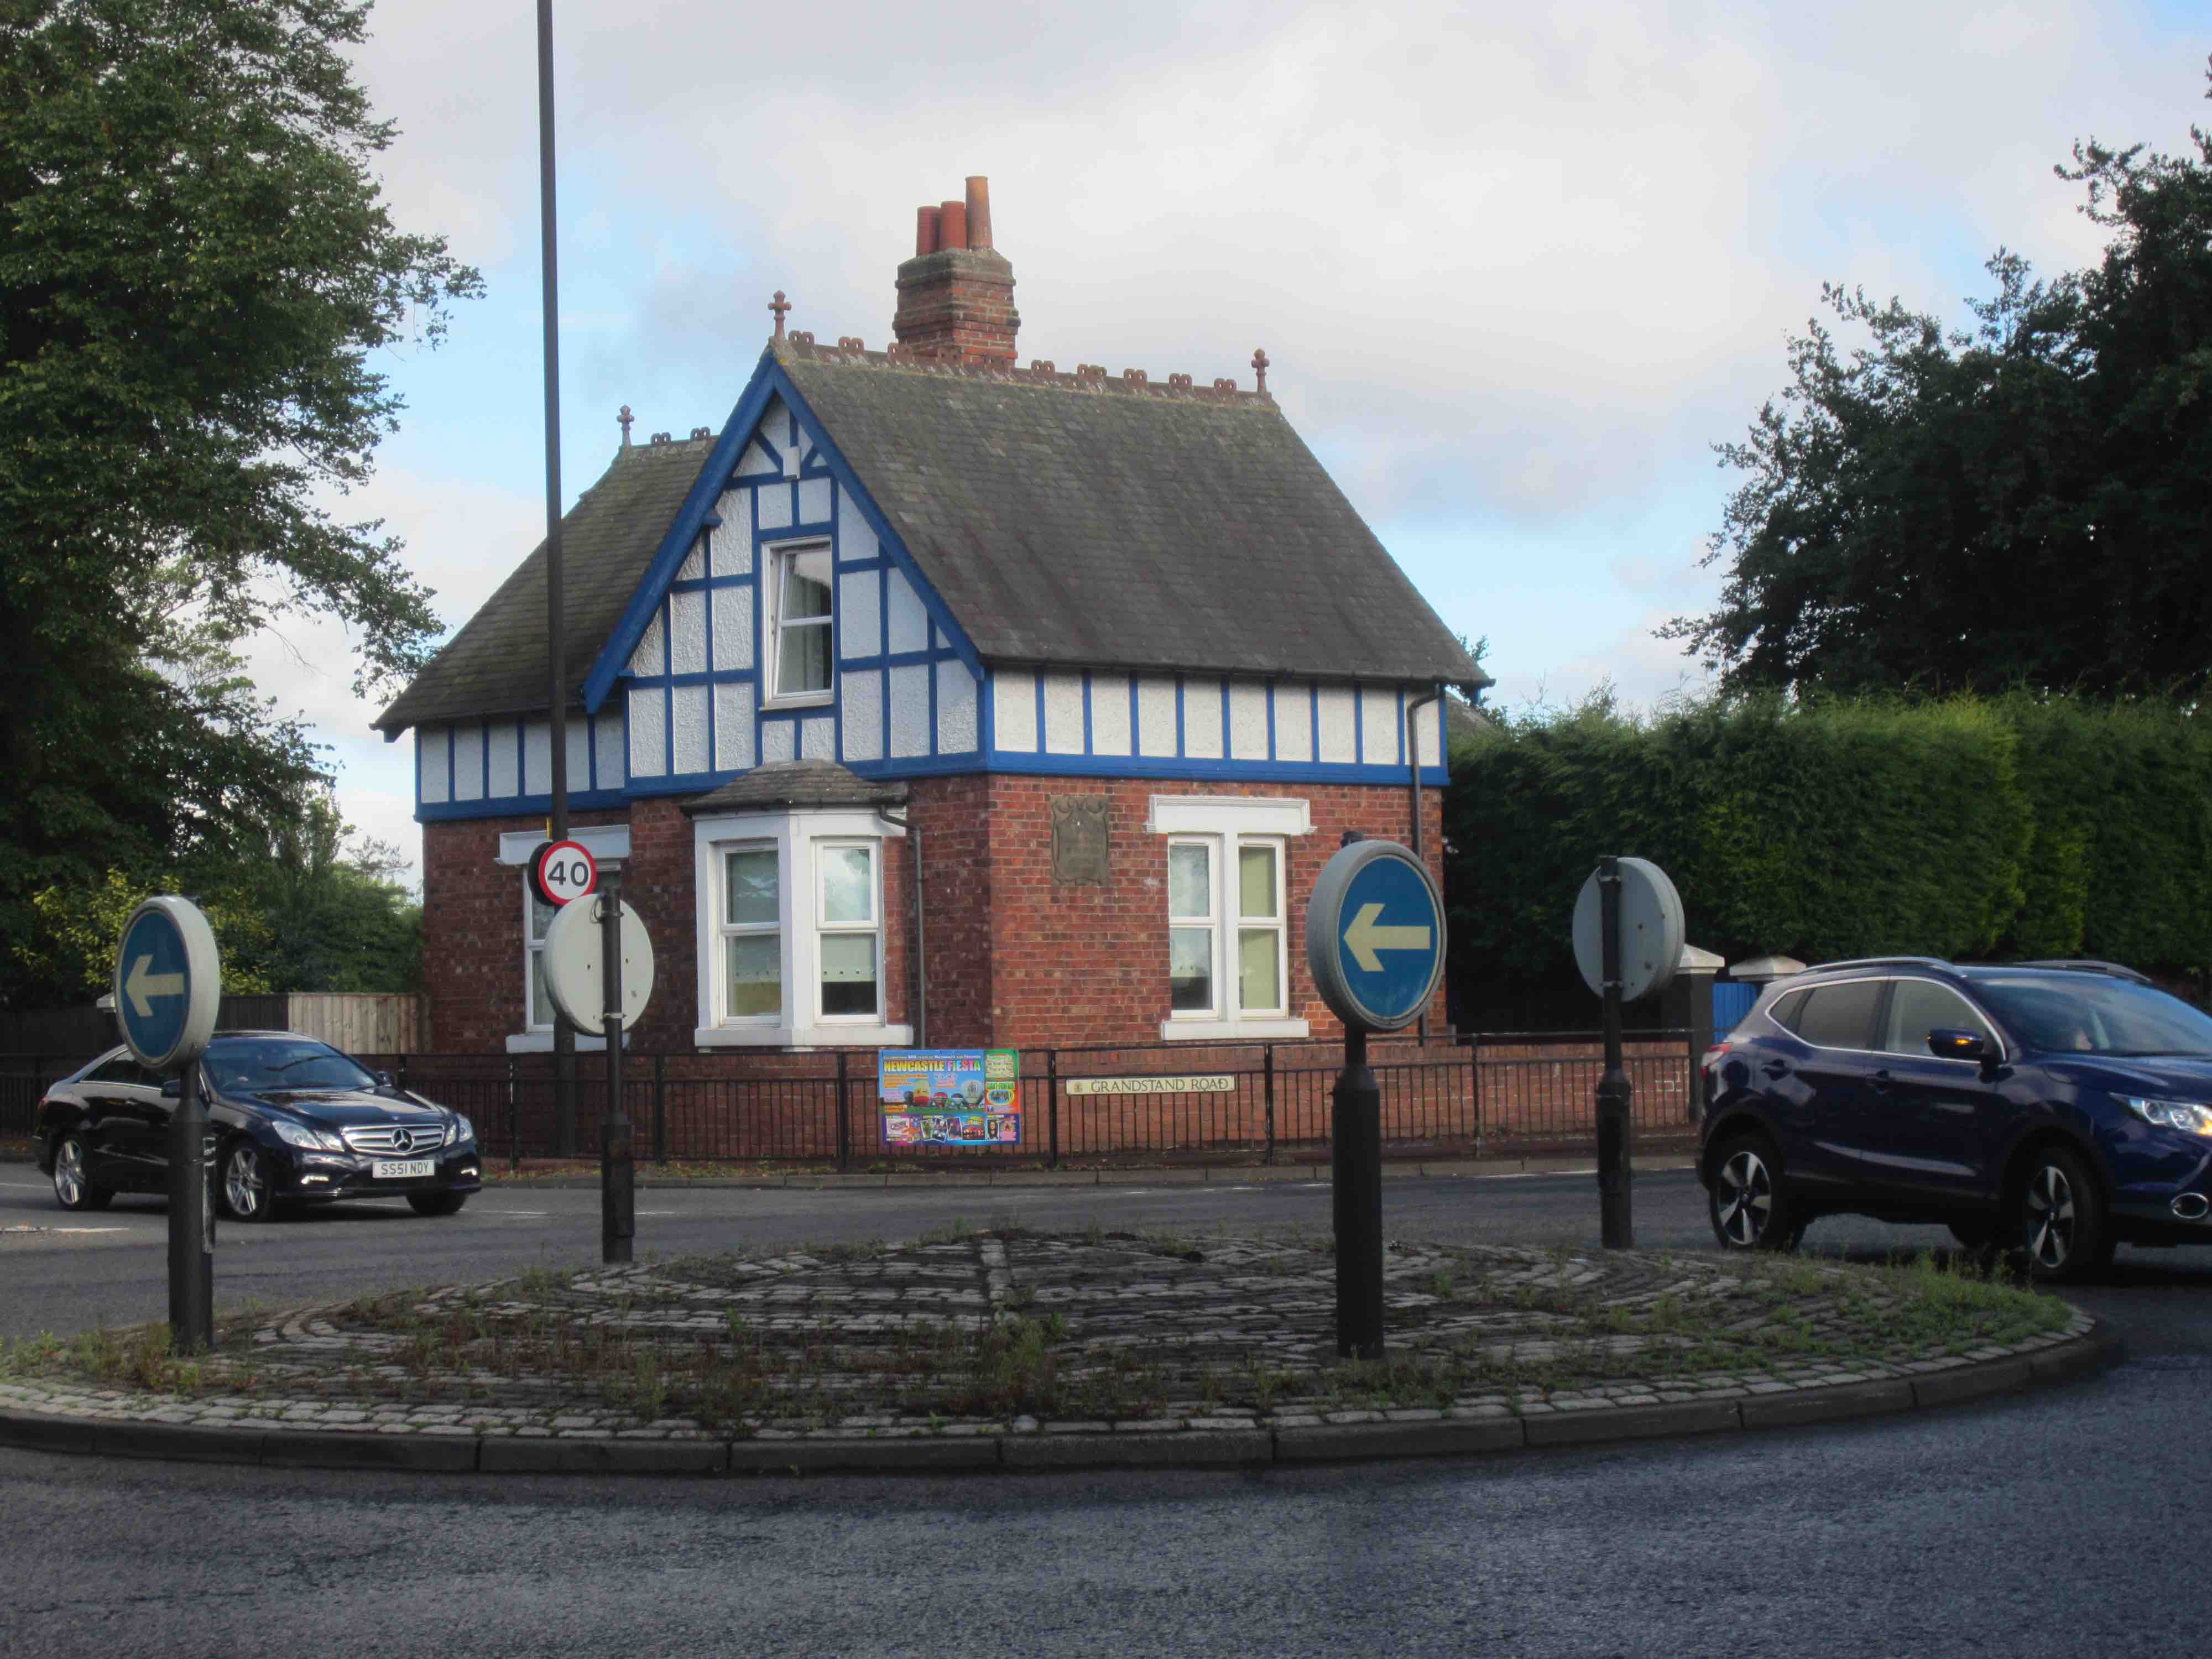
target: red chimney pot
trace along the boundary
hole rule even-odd
[[[941,228],[940,249],[964,249],[969,246],[967,208],[963,201],[948,201],[942,204],[939,212]]]

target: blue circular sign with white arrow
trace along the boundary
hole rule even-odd
[[[1393,1030],[1413,1023],[1429,1006],[1441,976],[1444,960],[1445,927],[1441,895],[1425,867],[1409,849],[1395,842],[1370,840],[1343,847],[1325,866],[1310,900],[1307,918],[1307,958],[1320,995],[1346,1024],[1372,1030]]]
[[[215,1028],[221,989],[219,957],[214,935],[203,913],[190,900],[173,895],[146,899],[134,912],[123,930],[114,974],[114,998],[117,1017],[125,1042],[142,1063],[157,1072],[190,1064],[204,1048]]]

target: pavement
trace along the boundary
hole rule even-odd
[[[197,1389],[169,1394],[21,1376],[0,1383],[0,1443],[50,1451],[295,1467],[496,1473],[708,1474],[1262,1466],[1510,1451],[1686,1434],[1735,1433],[1941,1407],[2080,1376],[2113,1360],[2118,1340],[2090,1315],[2068,1307],[2058,1327],[2008,1343],[1897,1345],[1849,1324],[1880,1317],[1822,1285],[1867,1268],[1811,1265],[1795,1299],[1771,1298],[1735,1258],[1503,1244],[1394,1243],[1386,1257],[1385,1303],[1394,1361],[1479,1352],[1498,1377],[1418,1404],[1319,1385],[1334,1346],[1334,1261],[1325,1242],[1261,1236],[1168,1240],[1094,1228],[1076,1233],[1010,1227],[902,1243],[582,1269],[417,1292],[373,1315],[359,1303],[321,1304],[256,1319],[249,1352],[207,1359]],[[1686,1375],[1668,1362],[1665,1336],[1613,1336],[1601,1366],[1565,1333],[1562,1306],[1647,1314],[1664,1299],[1703,1308],[1756,1363]],[[956,1392],[921,1408],[907,1377],[920,1350],[970,1355],[984,1333],[1024,1328],[1069,1371],[1059,1387]],[[685,1414],[683,1364],[702,1352],[749,1356],[742,1410]],[[656,1379],[623,1394],[562,1357],[617,1340]],[[1786,1318],[1848,1358],[1817,1357],[1818,1342],[1759,1349],[1759,1332]]]

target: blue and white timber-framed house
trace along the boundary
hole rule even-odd
[[[563,520],[568,791],[580,838],[624,860],[661,963],[647,1045],[663,1048],[1206,1039],[1318,1034],[1326,1025],[1296,945],[1311,876],[1346,828],[1438,846],[1435,791],[1446,779],[1439,691],[1485,680],[1261,390],[1012,361],[1012,270],[993,247],[972,191],[965,240],[948,211],[900,270],[899,343],[886,352],[777,331],[720,429],[623,448]],[[415,740],[435,1046],[525,1050],[550,1041],[534,954],[544,931],[520,875],[551,804],[544,547],[531,554],[377,723]]]

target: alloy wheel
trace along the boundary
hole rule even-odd
[[[57,1152],[52,1178],[57,1196],[64,1207],[75,1208],[81,1201],[85,1191],[85,1174],[82,1145],[73,1135],[64,1139]]]
[[[267,1186],[258,1154],[252,1146],[241,1144],[234,1149],[225,1165],[225,1195],[232,1214],[241,1220],[258,1216],[267,1199]]]
[[[1760,1242],[1770,1221],[1773,1199],[1771,1177],[1762,1158],[1753,1151],[1746,1147],[1728,1158],[1720,1170],[1716,1196],[1716,1215],[1723,1235],[1733,1243],[1749,1247]]]
[[[2025,1196],[2026,1238],[2030,1257],[2037,1266],[2051,1273],[2064,1267],[2074,1255],[2076,1208],[2073,1188],[2064,1171],[2049,1163],[2040,1166],[2028,1182]]]

